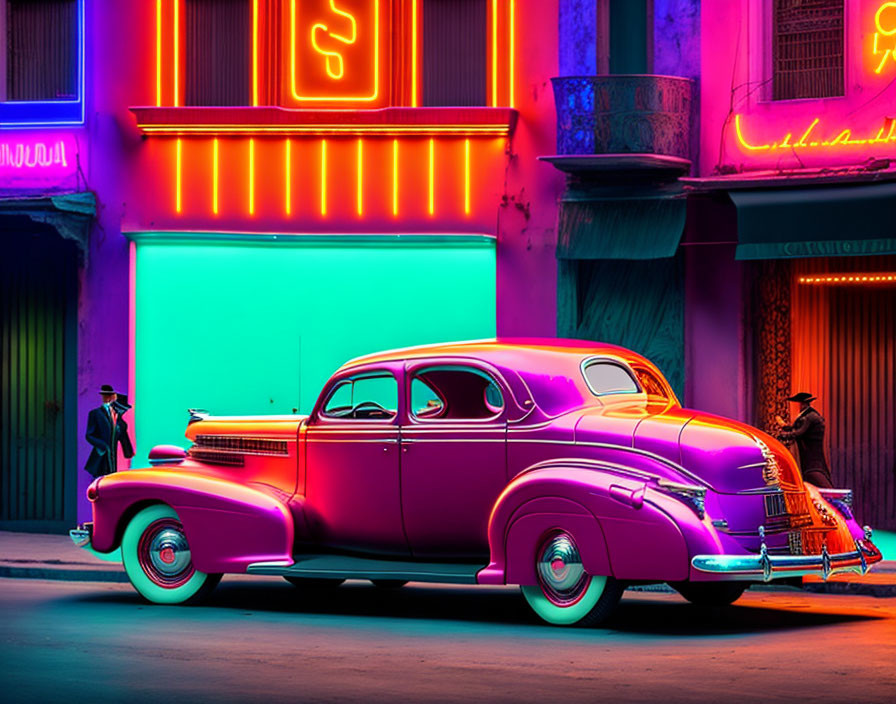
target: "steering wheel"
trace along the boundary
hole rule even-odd
[[[367,411],[368,414],[364,416],[369,418],[374,417],[380,417],[391,418],[394,414],[375,401],[364,401],[353,408],[351,414],[353,418],[359,418],[359,412],[363,411]],[[374,414],[382,414],[378,416]]]

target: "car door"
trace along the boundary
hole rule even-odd
[[[402,527],[399,476],[398,379],[389,368],[373,368],[342,375],[329,383],[309,421],[305,437],[306,463],[305,509],[312,535],[319,544],[332,548],[407,556],[409,551]]]
[[[407,412],[401,428],[401,488],[405,531],[414,557],[426,559],[485,559],[488,555],[487,527],[492,507],[506,484],[506,409],[508,393],[495,374],[472,364],[430,363],[409,364],[406,376],[405,397]]]

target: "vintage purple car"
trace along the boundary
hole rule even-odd
[[[864,572],[882,556],[851,514],[851,491],[816,488],[803,482],[793,457],[777,440],[747,425],[681,407],[661,372],[642,356],[618,347],[583,340],[496,340],[405,349],[363,357],[345,364],[328,380],[310,416],[212,417],[193,411],[187,431],[192,447],[157,446],[149,456],[153,467],[98,478],[88,489],[94,521],[72,532],[75,542],[102,554],[121,548],[126,573],[139,593],[154,603],[180,603],[206,595],[225,572],[283,576],[301,588],[336,586],[346,579],[364,579],[388,588],[415,581],[521,586],[524,597],[539,616],[551,624],[597,624],[609,615],[627,585],[666,582],[694,603],[731,604],[751,582],[849,571]]]

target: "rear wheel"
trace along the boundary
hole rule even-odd
[[[200,601],[210,593],[221,579],[221,574],[206,574],[195,569],[184,529],[174,509],[166,505],[153,505],[142,510],[134,516],[125,530],[122,542],[122,558],[125,570],[132,584],[141,596],[152,602],[160,604],[176,604]]]
[[[578,549],[571,535],[561,530],[549,536],[540,546],[536,554],[536,573],[538,584],[521,586],[521,591],[532,609],[545,621],[553,625],[594,626],[606,620],[619,601],[624,590],[624,586],[612,577],[592,575],[585,572]]]
[[[738,600],[749,585],[742,582],[680,582],[671,585],[688,601],[699,606],[727,606]]]

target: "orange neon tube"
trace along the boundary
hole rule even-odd
[[[156,0],[156,106],[161,106],[162,94],[162,90],[161,86],[162,78],[161,38],[162,30],[161,24],[162,4],[162,0]]]
[[[513,108],[515,103],[514,84],[515,58],[515,0],[510,0],[509,19],[509,107]]]
[[[182,141],[179,137],[176,141],[176,212],[182,212]]]
[[[466,138],[465,142],[464,179],[464,210],[465,214],[470,214],[470,140]]]
[[[214,214],[218,214],[218,179],[219,151],[218,139],[216,137],[213,141],[213,195],[212,210]]]
[[[429,143],[429,158],[428,187],[428,211],[430,215],[434,215],[434,139],[430,138]]]
[[[321,177],[320,204],[320,210],[322,215],[327,215],[327,143],[324,138],[321,142],[321,167],[320,165]]]
[[[249,181],[248,186],[249,196],[248,209],[250,215],[253,215],[255,211],[254,184],[254,176],[255,156],[254,139],[249,139],[249,166],[248,177]]]
[[[176,108],[179,104],[179,0],[173,0],[174,28],[174,79],[173,83],[174,87],[174,95],[173,104]]]
[[[359,138],[357,142],[357,212],[359,216],[363,214],[363,141]]]
[[[258,0],[253,0],[253,16],[252,20],[253,24],[252,31],[252,82],[253,106],[258,106],[258,14]]]
[[[417,42],[417,4],[416,0],[412,0],[412,7],[411,11],[412,17],[412,40],[411,83],[411,107],[418,107],[417,84],[417,53],[418,49]]]
[[[287,138],[285,146],[285,211],[287,215],[291,215],[291,140]]]
[[[498,36],[497,27],[498,21],[497,0],[492,0],[492,50],[491,54],[492,62],[492,106],[497,108],[498,104],[497,92],[498,88],[497,68],[498,54],[498,47],[497,49]]]
[[[394,216],[398,216],[398,189],[399,185],[398,166],[398,140],[393,138],[393,162],[392,166],[393,170],[392,211]]]

